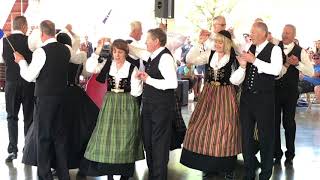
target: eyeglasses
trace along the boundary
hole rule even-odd
[[[212,25],[214,25],[214,26],[218,25],[225,26],[227,24],[222,24],[216,23]]]

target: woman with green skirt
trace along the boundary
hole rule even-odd
[[[113,175],[121,175],[121,179],[123,180],[133,176],[136,161],[144,159],[141,129],[140,110],[137,101],[135,97],[141,95],[143,85],[141,81],[136,78],[137,68],[126,60],[129,51],[127,42],[118,38],[112,43],[111,50],[113,60],[108,59],[98,64],[99,55],[94,53],[88,60],[86,66],[88,72],[99,73],[96,79],[99,82],[108,84],[107,91],[104,97],[104,101],[98,117],[97,123],[88,144],[84,155],[85,159],[82,164],[80,169],[83,174],[90,176],[99,176],[108,175],[108,179],[113,179]],[[98,42],[97,53],[103,47],[105,39]]]

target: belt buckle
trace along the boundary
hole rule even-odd
[[[213,86],[220,86],[222,84],[220,82],[216,81],[212,81],[209,83]]]
[[[124,90],[122,89],[111,89],[111,91],[117,93],[124,92]]]

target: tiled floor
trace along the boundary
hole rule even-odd
[[[319,179],[320,161],[320,105],[313,105],[310,111],[305,108],[298,108],[296,117],[297,123],[296,148],[296,156],[294,160],[294,167],[291,169],[286,169],[283,165],[279,167],[275,167],[274,170],[272,179],[277,180],[315,180]],[[4,101],[4,93],[0,93],[0,139],[1,137],[0,146],[0,180],[37,180],[36,171],[36,167],[25,166],[25,165],[21,163],[21,159],[22,155],[20,150],[18,155],[18,159],[11,163],[5,163],[5,159],[7,155],[6,149],[8,141],[6,117]],[[202,180],[202,172],[187,168],[179,163],[181,150],[176,150],[170,153],[170,158],[168,176],[169,180]],[[145,161],[140,161],[136,163],[136,173],[133,179],[138,180],[147,180],[147,166]],[[183,115],[187,124],[195,104],[191,100],[187,107],[183,107]],[[237,179],[241,179],[243,170],[242,159],[241,155],[238,156],[239,161],[236,173]],[[20,128],[19,141],[19,149],[22,149],[24,140],[22,130],[23,123],[20,120],[19,124]],[[72,180],[77,179],[76,174],[77,170],[71,170],[70,172]],[[107,180],[107,177],[93,178],[87,177],[88,180]],[[223,178],[217,177],[212,179],[218,180]],[[284,138],[283,140],[283,146],[284,144]]]

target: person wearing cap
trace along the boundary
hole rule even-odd
[[[242,151],[244,159],[245,173],[244,180],[254,180],[256,175],[255,172],[256,168],[255,155],[255,142],[253,137],[255,124],[257,123],[261,161],[261,171],[259,176],[259,180],[267,180],[272,176],[273,160],[273,153],[275,137],[275,122],[274,117],[275,109],[275,79],[280,73],[282,66],[282,53],[280,47],[274,45],[267,40],[268,32],[268,28],[266,24],[262,22],[257,22],[252,25],[250,38],[251,37],[253,45],[249,48],[249,52],[242,52],[237,58],[240,66],[231,76],[230,81],[234,84],[240,85],[242,82],[242,90],[240,100],[240,116],[242,140]]]
[[[236,179],[233,172],[236,164],[237,156],[241,151],[241,140],[240,131],[239,112],[236,95],[237,93],[235,86],[231,83],[229,79],[233,71],[237,66],[236,54],[233,48],[233,43],[230,32],[223,30],[216,34],[214,38],[215,50],[208,51],[204,51],[200,48],[206,39],[203,35],[200,35],[199,46],[192,47],[187,57],[187,62],[197,65],[205,64],[205,82],[203,90],[199,96],[199,100],[191,116],[185,138],[183,143],[184,145],[181,156],[180,162],[188,167],[205,172],[205,176],[210,176],[219,173],[223,173],[225,179]]]

